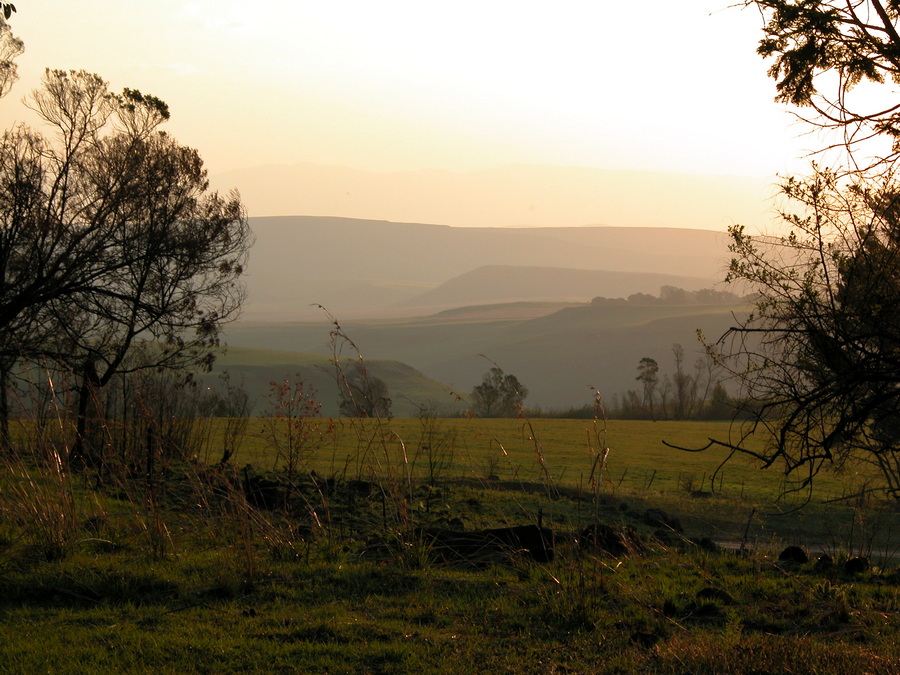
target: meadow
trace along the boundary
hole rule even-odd
[[[0,670],[11,672],[577,673],[824,673],[896,673],[900,660],[900,576],[894,564],[897,505],[874,498],[851,498],[873,480],[862,467],[818,477],[814,494],[782,495],[788,484],[775,472],[716,451],[685,453],[662,443],[693,447],[730,433],[728,423],[608,421],[444,419],[425,416],[405,419],[261,418],[193,421],[188,453],[114,471],[91,468],[69,471],[59,462],[60,438],[23,426],[19,453],[6,455],[0,498]],[[515,549],[469,559],[445,560],[420,528],[439,527],[462,532],[539,523],[556,533],[555,557],[542,563]],[[627,534],[632,545],[616,553],[589,546],[581,533],[594,522]],[[804,546],[812,559],[807,563],[777,560],[779,551],[789,544]],[[844,571],[842,563],[856,555],[867,555],[872,565],[860,574]],[[647,516],[661,510],[680,523],[663,531]],[[833,565],[815,561],[827,553]]]
[[[419,417],[385,420],[335,419],[333,431],[322,435],[315,448],[302,448],[302,469],[322,475],[376,481],[388,478],[417,482],[470,482],[496,492],[536,492],[551,496],[560,491],[589,498],[594,492],[645,508],[652,505],[677,513],[696,535],[731,543],[745,538],[756,545],[798,544],[820,548],[860,547],[860,538],[870,538],[868,546],[890,554],[900,541],[892,542],[893,510],[875,500],[850,498],[873,483],[875,476],[867,466],[845,467],[841,472],[823,472],[816,478],[812,495],[778,472],[777,466],[763,471],[755,461],[718,448],[694,453],[670,447],[701,448],[712,438],[734,442],[739,429],[728,422],[535,419],[479,419]],[[269,418],[253,419],[234,462],[266,471],[284,470],[285,458],[272,448]],[[495,513],[496,519],[533,518],[533,513]],[[864,520],[878,520],[877,534],[859,531]],[[209,445],[202,459],[213,462],[215,451]],[[750,449],[759,449],[762,439],[752,439]],[[608,449],[604,464],[598,460],[603,450]],[[552,501],[543,510],[552,511]]]

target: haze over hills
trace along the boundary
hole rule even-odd
[[[768,179],[730,176],[531,165],[515,165],[466,173],[433,170],[381,173],[313,164],[257,166],[212,176],[213,186],[225,190],[238,187],[252,217],[309,214],[406,222],[440,223],[460,227],[579,227],[589,225],[612,225],[622,227],[669,227],[723,230],[735,222],[752,228],[766,225],[772,218],[771,197],[774,191]]]
[[[565,268],[488,265],[457,276],[433,289],[400,303],[404,307],[436,308],[504,302],[533,301],[584,302],[598,296],[624,298],[636,293],[656,294],[662,286],[674,286],[688,290],[699,290],[711,286],[710,278],[680,276],[670,274],[571,269]]]
[[[516,375],[531,390],[528,405],[557,409],[583,405],[591,400],[591,386],[608,397],[635,388],[635,368],[644,355],[657,359],[664,370],[670,367],[672,344],[684,345],[690,366],[699,352],[697,329],[715,337],[728,328],[741,305],[641,304],[590,304],[592,297],[623,298],[636,294],[659,295],[662,285],[692,290],[721,287],[728,258],[726,233],[705,229],[662,227],[542,227],[520,228],[467,227],[322,216],[253,217],[250,222],[256,236],[249,265],[247,302],[242,320],[226,328],[226,343],[239,348],[275,350],[296,354],[296,365],[334,398],[333,386],[323,383],[323,365],[331,351],[329,332],[333,328],[319,304],[337,319],[369,363],[391,374],[391,384],[410,410],[427,403],[460,408],[451,391],[466,395],[493,362]],[[268,365],[246,363],[249,351],[229,361],[231,370],[261,392],[279,368],[292,372],[283,355]],[[427,392],[428,401],[413,400],[413,392]],[[321,361],[312,372],[308,363],[311,354]]]
[[[714,340],[735,322],[733,313],[746,310],[743,305],[647,305],[626,303],[618,305],[596,305],[558,306],[554,312],[545,307],[536,316],[528,316],[529,306],[521,307],[523,316],[504,315],[504,306],[492,306],[491,311],[472,314],[465,310],[419,319],[340,322],[342,327],[368,361],[400,360],[425,376],[449,386],[443,393],[436,392],[432,400],[441,408],[457,404],[449,391],[467,395],[494,362],[520,379],[530,391],[528,405],[554,409],[582,406],[591,401],[593,386],[609,401],[615,395],[637,387],[635,380],[639,360],[646,356],[658,360],[662,375],[673,371],[672,345],[679,342],[684,348],[689,371],[703,351],[697,340],[698,329]],[[330,324],[323,322],[271,324],[239,323],[226,328],[228,345],[326,355],[331,353]],[[352,356],[352,350],[343,352],[342,356]]]
[[[667,228],[585,227],[544,228],[460,228],[438,225],[306,216],[250,219],[257,240],[251,252],[244,319],[256,321],[316,320],[323,314],[312,305],[321,304],[337,317],[392,317],[422,315],[460,306],[524,300],[588,300],[593,296],[624,297],[634,293],[656,293],[663,284],[693,289],[713,286],[723,278],[727,254],[725,234],[707,230]]]

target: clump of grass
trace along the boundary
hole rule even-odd
[[[31,554],[52,559],[64,555],[67,546],[78,534],[81,514],[74,494],[72,474],[66,470],[62,457],[52,445],[42,448],[42,453],[24,454],[8,452],[2,460],[5,486],[0,495],[0,511],[7,522],[17,525],[22,539],[31,549]]]

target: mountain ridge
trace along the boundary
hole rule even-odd
[[[252,320],[313,320],[321,316],[315,305],[323,305],[337,316],[394,317],[415,314],[415,308],[402,304],[476,268],[492,265],[544,268],[551,267],[635,274],[664,274],[704,279],[710,287],[724,277],[727,251],[725,233],[697,229],[597,227],[563,228],[454,228],[449,226],[334,217],[296,216],[250,218],[256,241],[251,251],[247,277],[248,295],[244,316]],[[658,291],[658,286],[643,284],[620,288],[623,297],[636,292]],[[614,296],[614,292],[599,289],[574,293],[571,297]],[[480,303],[507,301],[508,297],[492,297],[487,287]],[[442,309],[456,304],[471,304],[469,298],[449,299]]]

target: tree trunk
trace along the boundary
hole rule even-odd
[[[95,364],[92,358],[87,358],[84,363],[82,375],[82,381],[78,394],[78,409],[76,421],[76,430],[74,443],[69,456],[70,463],[79,462],[87,466],[94,466],[98,464],[101,458],[97,456],[96,449],[92,446],[96,440],[94,430],[96,420],[98,412],[97,397],[100,384]]]

